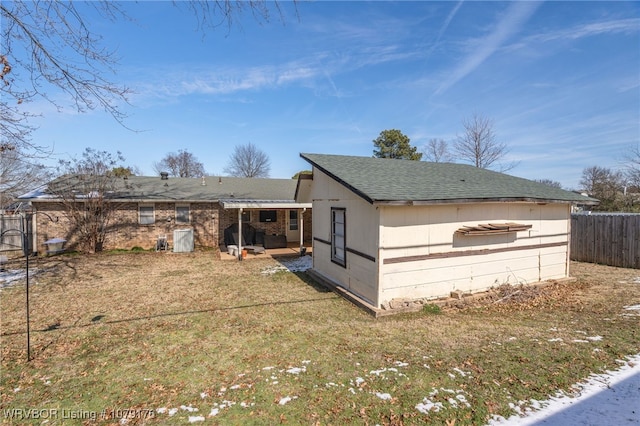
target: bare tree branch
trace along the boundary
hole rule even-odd
[[[80,158],[69,161],[61,161],[59,171],[60,177],[49,183],[48,191],[59,199],[65,213],[66,219],[71,223],[71,231],[81,249],[89,253],[94,253],[101,250],[108,235],[111,223],[120,205],[109,200],[117,195],[119,178],[113,171],[118,169],[124,159],[119,151],[116,155],[103,151],[98,151],[88,147]]]
[[[166,172],[175,177],[201,177],[206,174],[202,163],[198,161],[196,157],[191,153],[185,150],[179,150],[178,153],[169,153],[159,162],[153,164],[154,170],[159,174],[163,172]]]
[[[488,169],[498,166],[499,171],[503,172],[514,168],[519,163],[515,162],[504,164],[500,163],[508,154],[509,150],[505,143],[499,142],[494,131],[492,120],[478,114],[474,114],[471,118],[463,119],[462,123],[464,128],[464,133],[458,136],[453,146],[456,157],[464,162],[468,162],[480,168]]]
[[[24,194],[30,190],[43,184],[51,178],[51,172],[42,165],[31,161],[29,157],[22,155],[19,148],[11,146],[0,146],[0,210],[8,204],[12,202],[19,196]]]
[[[269,177],[270,169],[270,161],[266,153],[265,153],[251,143],[247,143],[249,144],[236,146],[233,153],[230,157],[228,165],[225,167],[224,172],[231,176],[253,178],[265,178]]]
[[[423,153],[426,161],[433,162],[448,162],[452,161],[452,155],[450,154],[448,145],[445,140],[441,139],[432,138],[428,142],[423,149]]]
[[[0,144],[20,147],[23,155],[29,155],[29,151],[46,151],[45,147],[36,146],[31,143],[31,135],[36,129],[28,121],[35,116],[26,106],[31,100],[44,99],[60,109],[68,105],[60,98],[60,90],[68,96],[68,104],[80,113],[101,108],[113,117],[117,122],[125,127],[126,114],[121,108],[131,92],[129,88],[113,81],[118,61],[115,52],[106,48],[102,37],[94,32],[87,24],[86,16],[91,7],[102,18],[109,21],[130,20],[118,1],[103,0],[90,2],[13,0],[0,2],[0,41],[2,48],[0,59],[0,128],[2,132]],[[175,1],[177,7],[185,6],[195,17],[201,30],[215,29],[226,22],[229,29],[243,13],[250,12],[259,22],[269,22],[273,10],[284,22],[284,16],[277,1],[257,0],[242,1],[222,0],[209,1],[201,0]]]

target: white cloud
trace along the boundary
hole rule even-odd
[[[533,15],[539,4],[534,2],[515,2],[510,4],[506,14],[500,21],[492,32],[477,42],[473,47],[470,54],[460,62],[456,68],[449,72],[449,76],[438,88],[435,92],[436,95],[442,94],[448,89],[466,76],[474,71],[488,58],[498,49],[514,34],[523,27],[525,22]]]
[[[627,19],[613,20],[577,25],[570,28],[557,31],[553,31],[533,36],[529,38],[529,40],[546,42],[567,39],[572,40],[604,34],[621,33],[632,34],[640,31],[640,19],[636,18],[631,18]]]

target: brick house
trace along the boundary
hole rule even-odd
[[[107,201],[116,205],[113,217],[110,221],[103,249],[130,249],[137,246],[146,249],[154,248],[159,236],[166,236],[172,248],[174,231],[189,229],[193,230],[194,246],[198,248],[216,248],[224,245],[225,229],[240,222],[247,228],[252,228],[263,235],[284,236],[289,244],[311,242],[311,204],[297,203],[294,199],[297,181],[293,179],[266,179],[222,177],[189,178],[131,176],[114,180]],[[61,198],[49,189],[57,180],[21,196],[19,200],[29,202],[34,212],[34,252],[45,250],[44,242],[53,238],[67,239],[67,248],[72,249],[78,245],[78,239]]]

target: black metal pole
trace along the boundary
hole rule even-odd
[[[26,260],[26,310],[27,332],[27,360],[29,363],[30,359],[30,318],[29,295],[29,252],[27,248],[28,246],[28,238],[27,234],[23,232],[23,243],[25,248],[24,252]]]

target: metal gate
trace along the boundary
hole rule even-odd
[[[12,215],[0,214],[0,252],[7,251],[23,250],[23,234],[25,234],[27,238],[27,245],[29,252],[31,251],[33,238],[32,227],[32,218],[30,214],[18,214]]]

